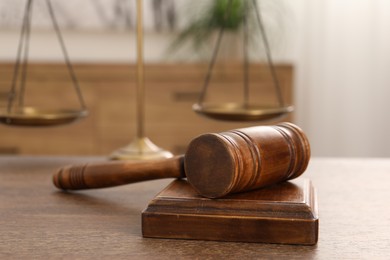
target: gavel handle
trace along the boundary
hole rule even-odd
[[[184,155],[168,159],[143,162],[133,162],[123,161],[94,164],[90,164],[71,166],[67,166],[59,170],[53,177],[53,183],[57,188],[65,190],[72,190],[87,189],[111,187],[121,185],[149,180],[167,178],[181,178],[185,177],[184,168]]]

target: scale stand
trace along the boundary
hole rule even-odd
[[[144,70],[143,47],[143,0],[137,0],[137,134],[134,140],[128,145],[115,151],[111,154],[110,159],[115,160],[149,160],[167,158],[173,157],[173,154],[153,144],[149,138],[145,137],[144,130],[145,107],[144,100],[145,100],[144,93]]]

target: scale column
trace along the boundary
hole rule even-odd
[[[145,136],[145,95],[144,72],[144,65],[143,48],[144,44],[143,37],[143,0],[137,0],[137,75],[137,89],[136,87],[137,95],[136,94],[137,102],[137,128],[136,137],[129,145],[118,150],[109,157],[114,160],[143,160],[167,158],[173,157],[173,154],[160,148],[150,141],[150,139]]]

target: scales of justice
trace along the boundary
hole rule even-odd
[[[63,190],[77,190],[109,187],[154,179],[169,178],[176,179],[154,198],[142,213],[142,233],[144,237],[276,243],[287,244],[316,245],[318,238],[318,219],[316,193],[310,180],[298,178],[305,171],[310,159],[310,146],[306,136],[300,128],[290,123],[284,123],[272,126],[259,126],[201,135],[192,140],[185,155],[175,156],[153,144],[144,134],[144,105],[143,28],[143,0],[137,0],[137,135],[131,144],[111,154],[111,158],[120,161],[96,164],[65,166],[53,175],[53,182],[56,187]],[[9,96],[7,110],[0,115],[0,122],[13,126],[31,126],[43,127],[70,123],[86,116],[88,112],[64,44],[50,0],[46,2],[80,105],[79,109],[51,110],[44,110],[34,107],[25,106],[24,97],[28,64],[28,50],[32,13],[32,0],[28,0],[25,9],[13,79]],[[292,111],[292,107],[285,104],[272,60],[269,46],[262,20],[256,0],[245,0],[244,16],[248,15],[250,8],[255,9],[256,20],[261,33],[274,86],[277,105],[269,106],[250,102],[248,42],[248,22],[244,23],[244,69],[243,101],[224,103],[206,101],[209,84],[225,29],[220,28],[199,100],[192,108],[195,112],[213,119],[236,121],[262,121],[281,117]],[[233,0],[229,0],[226,14],[228,18]],[[158,159],[147,162],[141,160]]]
[[[42,127],[59,125],[71,123],[87,116],[88,112],[76,75],[74,71],[50,0],[45,0],[52,24],[58,39],[80,107],[67,109],[49,110],[25,105],[25,93],[27,82],[29,46],[33,4],[33,0],[27,0],[22,23],[11,88],[9,92],[7,108],[0,115],[1,123],[12,126],[32,127]],[[249,54],[248,47],[249,32],[247,19],[244,19],[243,28],[243,68],[244,78],[242,88],[242,99],[234,102],[214,102],[206,99],[210,87],[210,83],[225,31],[224,26],[219,30],[215,44],[198,101],[192,108],[195,112],[212,119],[232,121],[263,121],[282,117],[292,111],[293,107],[285,104],[281,89],[272,59],[270,48],[260,11],[256,0],[246,0],[244,6],[244,17],[248,16],[251,9],[255,10],[255,18],[264,47],[270,74],[272,78],[277,105],[272,106],[260,104],[250,100],[251,95],[249,85]],[[143,160],[163,158],[169,158],[173,156],[170,152],[163,149],[154,144],[145,134],[145,106],[144,61],[143,0],[137,0],[137,69],[136,78],[137,82],[136,99],[137,120],[136,125],[136,136],[130,144],[113,152],[109,158],[115,160]],[[229,0],[226,14],[227,18],[230,14],[233,0]]]

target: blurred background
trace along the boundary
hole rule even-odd
[[[311,143],[313,156],[338,157],[390,157],[390,122],[388,113],[390,109],[390,47],[390,2],[385,0],[293,0],[258,0],[269,38],[274,60],[283,83],[287,84],[287,100],[294,105],[295,111],[288,119],[299,125],[307,133]],[[136,9],[134,0],[103,0],[69,1],[52,0],[71,60],[79,77],[90,114],[87,120],[68,126],[49,129],[23,129],[0,125],[0,154],[104,155],[130,141],[135,131],[134,99],[136,48]],[[194,1],[188,0],[144,0],[144,16],[146,83],[146,133],[158,144],[176,153],[182,153],[188,141],[195,135],[199,133],[246,126],[251,124],[217,122],[194,115],[190,108],[199,94],[213,44],[207,44],[197,50],[189,42],[176,47],[175,40],[191,21],[202,16],[202,12],[211,0]],[[38,102],[71,103],[66,86],[60,86],[61,94],[53,92],[49,95],[41,90],[47,85],[67,80],[61,71],[64,61],[43,0],[35,0],[34,4],[29,59],[31,66],[28,82],[36,89],[26,93]],[[5,105],[16,53],[26,0],[0,0],[0,97]],[[251,59],[254,63],[263,61],[262,47],[251,47]],[[232,73],[221,71],[220,75],[221,85]]]

